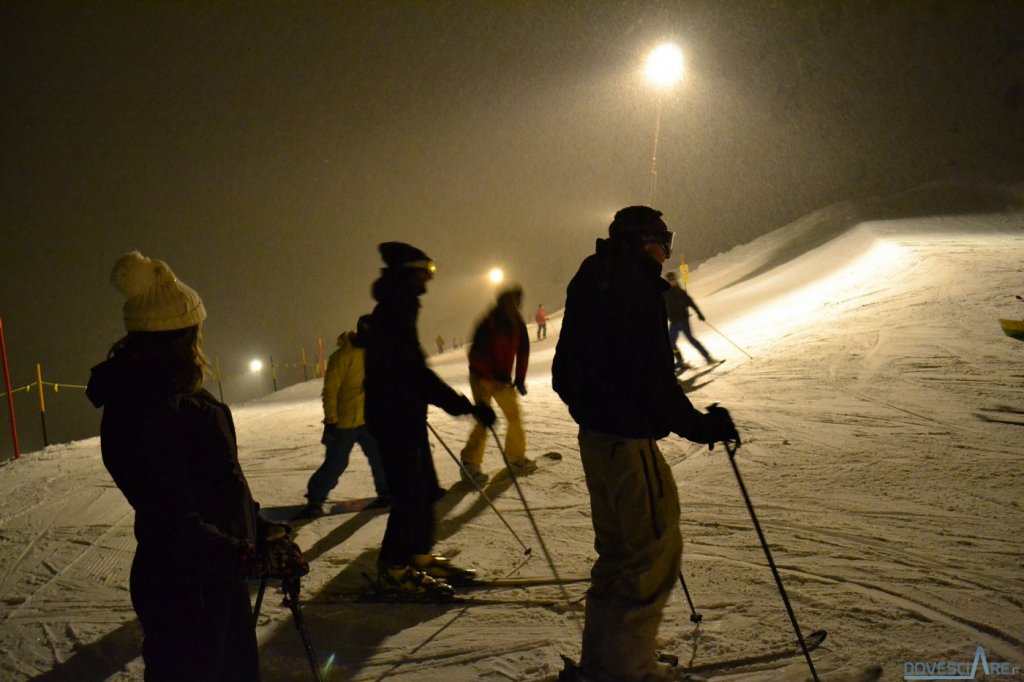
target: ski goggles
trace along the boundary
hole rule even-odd
[[[406,263],[403,267],[423,269],[427,271],[431,277],[433,277],[437,269],[435,262],[431,260],[417,260]]]
[[[639,235],[639,240],[641,244],[658,244],[664,249],[666,257],[670,257],[671,255],[674,243],[674,233],[668,230],[660,230],[655,232],[647,232]]]

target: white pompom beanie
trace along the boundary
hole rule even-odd
[[[123,309],[126,331],[145,331],[149,332],[177,330],[199,325],[206,317],[206,311],[198,293],[177,279],[166,262],[145,257],[139,251],[133,251],[118,259],[111,274],[111,283],[126,299]]]

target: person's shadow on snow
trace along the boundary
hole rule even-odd
[[[126,665],[141,655],[143,637],[141,625],[137,619],[131,619],[95,642],[76,648],[73,654],[47,671],[31,678],[32,682],[79,682],[85,680],[103,680],[125,669]]]

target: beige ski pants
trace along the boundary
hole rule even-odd
[[[682,543],[679,527],[680,509],[675,481],[655,441],[628,439],[581,428],[579,435],[580,452],[590,496],[597,560],[591,570],[591,585],[587,597],[581,664],[586,674],[596,680],[641,681],[655,666],[657,632],[665,605],[679,578]]]
[[[505,383],[484,378],[476,374],[470,373],[470,386],[474,402],[490,404],[492,398],[504,414],[506,421],[505,453],[510,462],[520,462],[525,458],[526,442],[516,391],[514,387]],[[478,422],[474,422],[474,426],[467,442],[461,452],[461,458],[472,470],[479,470],[482,463],[485,447],[490,431]]]

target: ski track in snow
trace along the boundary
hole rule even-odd
[[[692,401],[701,408],[717,400],[730,409],[746,441],[736,458],[804,632],[825,627],[830,636],[814,656],[819,673],[871,662],[883,665],[886,680],[901,680],[903,661],[970,659],[980,643],[990,658],[1024,667],[1023,466],[1019,427],[974,419],[973,413],[1002,406],[1023,408],[1019,343],[1001,335],[996,319],[1022,310],[1008,302],[1024,283],[1024,217],[1000,216],[916,219],[865,224],[757,277],[742,280],[744,248],[711,260],[695,272],[691,289],[710,321],[753,360],[695,319],[695,333],[725,365],[693,380]],[[141,680],[140,636],[126,587],[133,552],[132,513],[102,467],[97,439],[50,447],[0,469],[0,678],[7,680]],[[410,605],[358,604],[331,597],[364,585],[363,573],[372,573],[387,514],[367,512],[327,517],[297,525],[297,539],[313,563],[303,584],[303,610],[320,662],[331,660],[329,680],[551,680],[561,667],[558,654],[578,655],[585,584],[474,591],[484,604]],[[669,603],[661,630],[662,648],[693,664],[793,644],[792,631],[725,454],[672,437],[660,444],[681,489],[685,581],[704,622],[694,625],[681,590]],[[561,316],[553,315],[547,340],[534,343],[524,413],[531,456],[558,450],[563,460],[545,462],[520,484],[561,576],[586,574],[595,556],[575,426],[550,386],[550,363]],[[530,557],[475,490],[458,481],[458,466],[434,439],[435,463],[448,494],[440,503],[437,548],[491,575],[548,576],[552,572],[492,440],[485,455],[488,495],[528,548]],[[308,476],[321,460],[319,382],[311,381],[234,408],[242,463],[257,499],[266,507],[300,504]],[[257,625],[265,680],[307,680],[310,674],[288,611],[270,588]],[[800,679],[807,671],[802,660],[787,660],[733,672],[723,680]],[[368,465],[357,449],[334,498],[372,495]],[[472,424],[431,409],[430,422],[457,455]],[[468,394],[463,350],[431,359],[439,374]],[[702,293],[702,276],[719,290]]]

